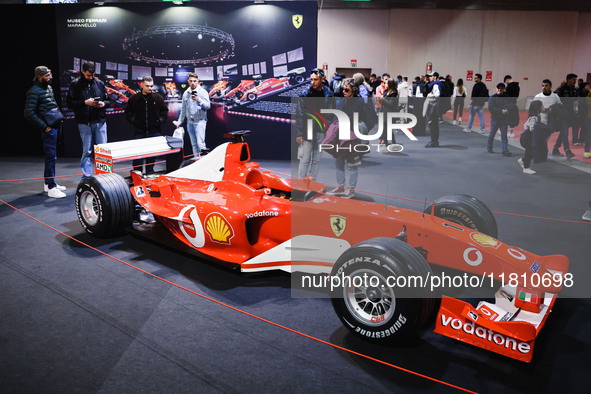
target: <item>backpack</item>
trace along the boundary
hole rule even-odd
[[[450,84],[446,81],[441,81],[441,84],[443,88],[440,93],[440,97],[451,97],[452,93]]]
[[[343,97],[343,80],[341,79],[333,79],[331,82],[331,86],[330,86],[335,96],[342,97]]]

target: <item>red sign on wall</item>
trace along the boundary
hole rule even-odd
[[[473,81],[473,70],[467,70],[466,80],[469,81]]]
[[[357,59],[351,59],[351,67],[357,67]]]
[[[486,73],[485,80],[489,82],[492,81],[492,71],[486,71]]]

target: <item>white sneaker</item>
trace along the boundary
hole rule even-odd
[[[53,187],[55,188],[49,189],[48,193],[48,197],[53,198],[62,198],[66,197],[66,194],[57,187]]]
[[[338,196],[342,196],[346,194],[345,188],[339,186],[330,191],[329,190],[326,194]]]
[[[525,169],[524,164],[522,158],[521,158],[517,160],[523,171]]]
[[[481,130],[477,133],[481,134],[486,133],[486,130],[484,129],[479,129]]]
[[[535,172],[537,171],[535,171],[530,168],[524,168],[523,171],[523,173],[532,175],[537,173]]]
[[[467,128],[464,128],[463,131],[467,133],[471,132],[471,130]]]
[[[457,125],[458,124],[456,120],[453,120],[452,124],[455,125]]]
[[[513,138],[515,136],[514,132],[510,132],[506,135],[510,138]]]
[[[355,197],[355,189],[349,188],[343,197],[349,199],[350,199]]]
[[[582,219],[586,221],[591,221],[591,209],[589,209],[583,214]]]
[[[458,123],[456,124],[461,125],[462,124],[462,120],[460,117],[458,120]]]
[[[65,191],[66,189],[66,187],[65,186],[57,185],[56,183],[56,188],[61,191]],[[49,188],[47,184],[44,184],[44,192],[49,192],[50,189]]]

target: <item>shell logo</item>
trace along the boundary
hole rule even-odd
[[[474,241],[483,246],[496,248],[501,244],[500,241],[499,241],[492,237],[482,233],[472,233],[470,236]]]
[[[207,216],[205,223],[205,230],[208,234],[213,242],[216,242],[230,245],[230,240],[234,237],[234,232],[231,226],[225,218],[219,213],[212,213]]]

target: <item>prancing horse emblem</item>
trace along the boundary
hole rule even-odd
[[[338,215],[331,215],[330,220],[331,229],[336,236],[339,237],[342,235],[345,230],[346,226],[346,218],[342,216]]]
[[[292,15],[292,22],[295,28],[298,29],[300,28],[303,22],[303,16],[299,14],[295,14],[297,15]]]

